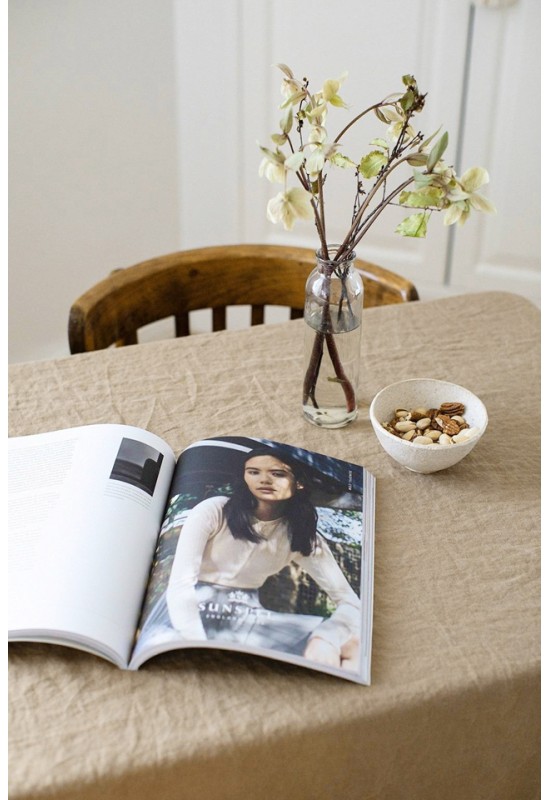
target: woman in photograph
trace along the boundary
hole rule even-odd
[[[327,543],[317,532],[317,512],[309,499],[302,467],[272,447],[261,447],[244,454],[241,477],[231,497],[219,496],[206,499],[192,509],[182,528],[170,576],[166,598],[170,623],[185,639],[200,640],[213,639],[292,653],[326,665],[353,669],[357,666],[360,612],[360,602],[338,565]],[[263,608],[257,592],[267,579],[293,562],[305,570],[336,605],[336,611],[326,620],[319,616],[276,612]]]

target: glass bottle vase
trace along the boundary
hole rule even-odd
[[[357,391],[359,379],[361,330],[364,288],[361,276],[354,267],[355,253],[351,253],[345,260],[331,260],[338,248],[334,246],[329,246],[329,259],[323,258],[321,252],[317,252],[317,264],[306,282],[306,295],[304,313],[305,331],[303,400],[303,412],[306,419],[317,426],[329,428],[339,428],[353,421],[357,415]]]

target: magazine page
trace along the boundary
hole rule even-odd
[[[9,439],[9,599],[8,622],[10,640],[32,640],[58,642],[94,651],[123,667],[127,666],[175,464],[173,452],[160,438],[143,430],[124,425],[91,425],[53,432]]]
[[[178,460],[130,666],[134,670],[153,655],[184,647],[214,647],[258,654],[338,675],[362,683],[369,683],[372,613],[374,478],[357,465],[268,440],[236,437],[201,440],[185,450]]]

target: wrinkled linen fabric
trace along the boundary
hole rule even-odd
[[[177,452],[201,437],[242,434],[282,441],[365,465],[377,478],[372,686],[366,687],[294,666],[227,652],[193,650],[163,655],[131,673],[77,650],[38,644],[10,644],[10,799],[105,800],[283,797],[322,800],[531,800],[539,796],[540,566],[540,313],[530,302],[512,294],[493,292],[365,310],[358,421],[332,432],[315,428],[301,417],[302,321],[205,335],[10,367],[10,435],[20,435],[97,422],[118,422],[144,427],[165,438]],[[429,475],[412,474],[390,460],[378,444],[367,417],[370,401],[383,385],[413,377],[432,377],[460,383],[479,395],[488,409],[489,428],[472,453],[452,469]]]

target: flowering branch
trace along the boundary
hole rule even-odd
[[[461,177],[442,159],[448,144],[448,134],[437,131],[427,138],[413,129],[412,120],[424,107],[426,95],[421,93],[413,76],[403,75],[404,92],[387,96],[382,100],[364,109],[345,125],[332,142],[328,140],[326,120],[329,107],[348,108],[339,93],[346,75],[325,81],[320,91],[311,92],[308,78],[297,80],[289,66],[278,64],[283,74],[280,131],[271,136],[274,147],[260,147],[264,156],[260,165],[260,174],[272,182],[283,183],[283,190],[268,202],[267,218],[274,223],[282,222],[286,230],[292,230],[297,219],[313,219],[318,233],[322,257],[336,267],[350,258],[356,247],[387,206],[396,204],[417,211],[404,219],[395,230],[402,236],[418,238],[426,237],[428,220],[433,210],[444,211],[444,225],[464,224],[472,210],[494,213],[494,206],[477,190],[490,180],[487,171],[480,167],[470,168]],[[325,185],[328,168],[354,169],[356,186],[350,227],[335,250],[328,246],[325,206]],[[304,397],[315,404],[315,390],[325,343],[334,368],[337,382],[341,383],[348,406],[355,403],[351,382],[345,376],[331,329],[327,295],[326,327],[316,336],[304,385]],[[386,126],[386,135],[370,142],[373,149],[357,161],[341,153],[341,143],[346,133],[371,112]],[[411,166],[413,172],[389,190],[388,183],[399,167]],[[294,175],[299,185],[288,189],[288,182]],[[372,181],[369,191],[363,190],[363,181]],[[294,127],[299,140],[294,144],[291,134]],[[345,284],[342,279],[342,301]]]
[[[407,183],[415,182],[415,191],[399,199],[399,204],[409,207],[446,211],[444,221],[445,225],[464,224],[472,209],[494,213],[493,205],[476,191],[490,180],[485,169],[477,167],[469,170],[460,178],[442,159],[449,139],[446,133],[427,151],[438,132],[426,139],[414,131],[410,124],[415,115],[423,110],[426,96],[420,93],[413,76],[407,75],[402,78],[406,89],[403,94],[391,95],[361,111],[341,130],[332,143],[327,143],[326,119],[329,105],[347,107],[338,93],[345,78],[325,81],[322,90],[312,94],[307,78],[300,82],[286,65],[279,64],[284,76],[282,87],[284,115],[280,122],[281,133],[272,134],[275,150],[261,147],[264,157],[260,166],[260,175],[265,175],[270,181],[284,183],[285,189],[268,203],[268,218],[274,222],[281,222],[290,231],[298,218],[315,218],[322,245],[326,245],[325,205],[323,191],[326,166],[352,168],[366,180],[374,179],[375,183],[354,218],[354,231],[358,229],[360,220],[378,190],[396,168],[404,163],[417,167],[424,167],[423,171],[415,170]],[[340,141],[352,126],[372,111],[388,127],[386,138],[377,138],[371,144],[376,147],[357,163],[339,151]],[[286,189],[289,174],[295,174],[301,186],[296,193]],[[299,137],[299,146],[295,148],[290,133],[295,121]],[[358,243],[350,229],[344,240],[353,248]],[[409,226],[401,224],[395,232],[410,237]],[[289,145],[291,154],[287,157],[280,148]],[[308,141],[304,136],[306,121],[309,125]],[[389,205],[386,198],[381,201],[382,209]]]

